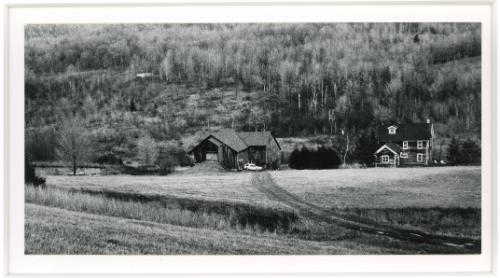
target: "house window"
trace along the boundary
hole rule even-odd
[[[403,149],[408,149],[408,141],[403,141]]]
[[[382,155],[381,158],[382,163],[389,163],[389,156],[387,155]]]
[[[423,162],[424,160],[424,154],[420,153],[418,154],[417,155],[417,162]]]
[[[424,141],[417,141],[417,149],[423,149],[424,147]]]
[[[388,133],[391,134],[396,134],[396,129],[398,129],[394,126],[392,126],[388,128]]]
[[[401,151],[400,157],[403,158],[408,158],[408,153],[402,152]]]

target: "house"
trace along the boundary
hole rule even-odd
[[[406,165],[428,165],[432,160],[432,150],[434,135],[433,125],[428,119],[426,123],[398,124],[392,124],[379,127],[377,131],[377,138],[380,148],[374,153],[375,161],[375,166],[392,166],[394,167]]]
[[[275,137],[269,132],[236,132],[230,129],[225,129],[218,132],[211,133],[207,136],[199,143],[189,150],[188,154],[192,155],[196,163],[202,162],[207,160],[218,161],[225,169],[236,169],[241,170],[244,164],[250,162],[262,166],[275,169],[279,167],[281,156],[281,148]]]

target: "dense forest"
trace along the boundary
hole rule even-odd
[[[357,23],[353,24],[162,24],[106,25],[30,25],[25,27],[25,116],[28,147],[35,160],[56,160],[55,146],[58,129],[69,119],[79,119],[93,139],[95,151],[125,158],[136,157],[141,141],[151,140],[170,153],[185,149],[206,131],[221,128],[233,128],[239,130],[271,130],[276,137],[305,137],[349,135],[354,142],[363,134],[371,134],[378,125],[389,122],[423,122],[429,119],[434,123],[437,136],[441,138],[457,137],[479,141],[481,124],[481,24],[449,23]]]

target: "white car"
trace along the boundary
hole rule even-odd
[[[251,171],[260,171],[264,168],[259,166],[258,166],[252,163],[248,163],[244,164],[244,165],[243,169]]]

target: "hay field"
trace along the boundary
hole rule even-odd
[[[141,194],[141,195],[162,197],[195,199],[222,202],[234,202],[266,207],[282,206],[281,204],[272,200],[267,196],[253,187],[249,186],[250,182],[251,173],[245,172],[227,172],[217,173],[208,173],[191,176],[185,175],[157,176],[136,176],[124,175],[102,176],[47,176],[47,186],[65,189],[83,190],[90,191],[110,191],[128,194]]]
[[[480,206],[480,167],[443,167],[436,168],[363,169],[335,170],[287,170],[262,173],[230,172],[200,173],[196,175],[142,176],[47,176],[47,188],[25,187],[25,253],[30,254],[333,254],[455,254],[474,253],[478,250],[415,242],[361,232],[315,216],[315,206],[323,208],[325,212],[353,221],[383,226],[392,229],[402,228],[425,232],[437,236],[448,236],[480,240],[481,229]],[[268,179],[257,179],[266,175]]]
[[[368,209],[383,208],[431,208],[435,207],[446,208],[480,208],[481,202],[481,167],[435,167],[433,168],[380,168],[324,170],[288,170],[271,172],[272,178],[277,185],[298,196],[306,201],[325,208],[364,208]]]

